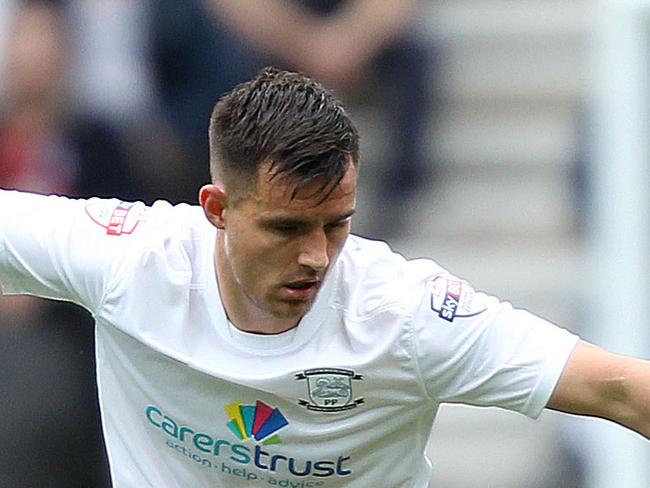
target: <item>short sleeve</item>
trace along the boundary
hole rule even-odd
[[[98,306],[108,285],[120,272],[121,266],[128,260],[129,250],[133,243],[140,223],[145,218],[146,208],[143,203],[128,203],[113,199],[108,200],[100,199],[79,200],[58,196],[44,196],[11,191],[0,190],[0,281],[6,294],[27,294],[74,302],[92,311]]]
[[[439,272],[419,282],[412,320],[413,334],[420,373],[427,392],[432,399],[438,402],[457,403],[479,406],[495,406],[519,412],[534,418],[538,416],[546,405],[578,339],[574,334],[524,310],[516,309],[509,303],[473,290],[470,284],[445,272]]]

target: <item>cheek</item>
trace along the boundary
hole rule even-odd
[[[335,260],[343,248],[347,239],[349,235],[349,231],[346,230],[337,235],[335,235],[329,240],[328,247],[328,257],[331,264]]]
[[[226,237],[226,249],[235,273],[241,281],[245,281],[251,286],[269,279],[269,274],[281,274],[287,251],[286,246],[279,246],[267,239],[245,233],[231,232]]]

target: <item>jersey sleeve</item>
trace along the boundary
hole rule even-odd
[[[107,288],[120,272],[120,267],[127,261],[129,250],[136,238],[138,227],[146,211],[144,204],[100,199],[79,200],[58,196],[46,196],[10,191],[0,190],[0,280],[5,294],[27,294],[77,303],[93,312],[100,303]]]
[[[483,293],[478,293],[465,281],[441,271],[419,282],[413,322],[416,354],[421,376],[428,395],[437,402],[460,403],[477,406],[495,406],[519,412],[534,418],[544,409],[578,340],[574,334],[524,310],[516,309],[509,303]]]

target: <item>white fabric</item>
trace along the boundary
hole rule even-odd
[[[382,243],[351,236],[312,308],[294,332],[268,340],[231,330],[220,301],[213,264],[216,231],[205,219],[199,207],[158,202],[150,208],[107,200],[81,201],[0,191],[0,278],[7,293],[27,293],[71,301],[90,309],[96,321],[97,372],[103,425],[114,485],[119,488],[176,487],[426,487],[432,470],[424,454],[433,419],[442,401],[502,407],[535,417],[542,411],[577,340],[574,335],[497,299],[477,292],[430,260],[407,261]],[[279,429],[269,434],[271,424]]]

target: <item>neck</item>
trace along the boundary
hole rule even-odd
[[[301,319],[294,318],[282,318],[276,317],[256,306],[252,300],[247,296],[238,283],[227,257],[223,241],[224,237],[222,231],[217,231],[217,244],[215,248],[215,267],[220,297],[228,320],[237,328],[245,332],[266,335],[280,334],[296,327]]]

